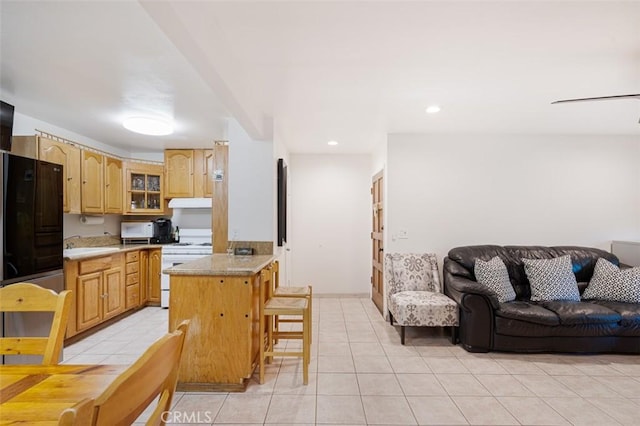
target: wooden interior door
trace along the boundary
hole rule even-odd
[[[380,312],[384,315],[384,293],[383,270],[383,261],[384,255],[383,246],[383,228],[384,224],[383,217],[383,172],[379,171],[373,178],[371,191],[372,197],[372,230],[371,234],[372,244],[372,274],[371,278],[372,290],[372,300]]]

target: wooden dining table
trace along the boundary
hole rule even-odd
[[[86,398],[96,398],[129,366],[125,365],[55,365],[51,366],[37,365],[0,365],[0,425],[23,424],[27,423],[40,425],[57,424],[58,417],[63,410]]]

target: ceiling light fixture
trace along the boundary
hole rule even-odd
[[[166,121],[154,118],[140,117],[132,117],[124,120],[123,125],[125,128],[133,132],[148,135],[159,136],[171,134],[174,132],[173,125]]]
[[[328,141],[327,144],[331,146],[335,146],[338,145],[338,142],[334,140],[330,140],[332,141]]]
[[[433,105],[426,108],[426,113],[430,114],[434,114],[440,111],[442,109],[437,105]]]

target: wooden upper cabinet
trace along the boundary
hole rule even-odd
[[[82,150],[81,174],[82,176],[81,197],[82,213],[104,213],[104,168],[105,158],[103,155],[87,150]]]
[[[194,150],[165,150],[165,198],[184,197],[194,197]]]
[[[147,214],[158,215],[164,213],[163,190],[163,166],[161,165],[127,162],[125,168],[126,168],[125,179],[125,201],[124,210],[126,214]]]
[[[213,150],[194,150],[194,197],[206,197],[211,198],[213,195],[213,177],[214,157]]]
[[[77,214],[81,212],[81,173],[80,169],[81,155],[81,150],[75,146],[43,137],[39,137],[39,159],[57,164],[63,165],[64,170],[63,195],[63,209],[65,213],[73,213]]]
[[[120,214],[123,212],[123,176],[122,161],[118,159],[109,157],[105,157],[104,178],[105,185],[104,190],[104,212]]]

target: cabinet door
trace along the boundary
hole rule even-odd
[[[41,137],[39,140],[39,159],[50,162],[63,165],[64,169],[65,178],[63,182],[63,208],[65,213],[80,213],[81,209],[81,177],[81,160],[80,149],[72,145]]]
[[[213,168],[214,164],[213,159],[213,150],[200,150],[194,150],[194,197],[212,197],[213,193]]]
[[[85,329],[102,322],[103,295],[102,288],[103,274],[101,271],[78,276],[77,281],[77,297],[76,324],[78,332]]]
[[[204,192],[203,196],[209,198],[213,196],[214,181],[214,175],[213,171],[214,165],[214,157],[213,150],[203,150],[203,163],[204,171],[203,176],[204,180],[203,185]]]
[[[108,270],[103,272],[104,276],[104,294],[106,295],[103,300],[104,305],[103,310],[104,314],[103,319],[108,319],[124,311],[125,302],[125,285],[122,276],[122,268],[118,266],[119,267],[113,267]]]
[[[140,306],[144,306],[148,301],[149,275],[149,254],[148,250],[141,250],[139,260],[139,282]]]
[[[165,150],[165,195],[167,198],[182,197],[194,197],[194,176],[193,172],[194,158],[194,150]]]
[[[148,297],[150,302],[160,302],[160,286],[162,265],[161,258],[161,249],[154,249],[150,250],[149,257],[149,293]]]
[[[103,192],[104,184],[104,174],[103,170],[104,164],[104,156],[87,150],[82,150],[82,162],[81,166],[82,178],[81,199],[82,213],[104,213],[104,208]]]
[[[122,189],[123,191],[122,165],[122,161],[111,157],[105,157],[105,169],[104,178],[105,182],[104,193],[104,213],[112,213],[121,214],[123,210],[122,208],[123,198]]]
[[[158,215],[163,213],[164,208],[163,185],[164,178],[162,166],[148,165],[145,167],[137,164],[135,168],[127,168],[125,181],[126,191],[126,197],[124,209],[128,214],[149,214]]]

